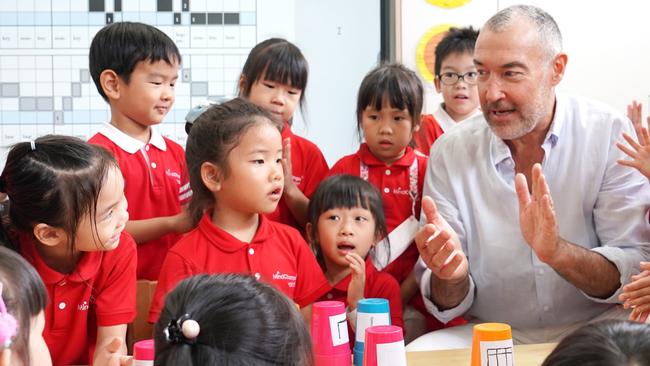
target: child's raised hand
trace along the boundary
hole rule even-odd
[[[642,126],[640,129],[638,136],[638,142],[633,139],[629,134],[623,132],[623,137],[631,147],[629,147],[617,141],[617,147],[633,160],[618,160],[617,162],[622,165],[631,167],[637,169],[642,174],[650,179],[650,135],[647,128]]]
[[[348,307],[351,311],[357,308],[357,302],[362,299],[364,295],[365,279],[365,261],[360,255],[354,252],[350,252],[346,254],[346,258],[350,264],[352,278],[348,287],[347,298]]]
[[[282,159],[282,163],[284,178],[284,191],[287,192],[297,188],[293,181],[292,176],[292,170],[291,147],[291,143],[290,138],[283,139]]]
[[[132,357],[120,353],[124,340],[119,337],[113,337],[105,347],[98,347],[95,352],[93,366],[133,366],[134,362]]]
[[[631,277],[631,282],[623,286],[623,293],[619,296],[619,300],[623,302],[624,309],[628,309],[632,308],[632,312],[629,317],[630,320],[644,322],[647,318],[650,311],[650,262],[641,262],[640,265],[642,272]]]

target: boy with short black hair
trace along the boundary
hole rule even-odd
[[[125,227],[138,244],[138,256],[137,279],[156,280],[168,249],[179,239],[180,235],[191,228],[191,220],[183,206],[191,197],[184,152],[181,146],[159,134],[152,126],[160,123],[173,105],[175,94],[174,88],[181,62],[180,52],[172,40],[161,31],[152,26],[140,23],[121,22],[107,25],[96,34],[90,46],[89,67],[91,75],[100,95],[110,104],[111,118],[88,142],[106,147],[115,155],[125,180],[124,192],[128,202],[130,218]]]
[[[437,92],[442,94],[443,101],[433,115],[422,115],[420,131],[413,136],[418,150],[429,156],[429,150],[434,141],[441,135],[449,130],[458,123],[473,118],[483,118],[479,108],[478,90],[476,85],[477,77],[476,67],[473,62],[473,56],[475,43],[479,33],[471,27],[461,28],[451,28],[435,49],[434,82]]]

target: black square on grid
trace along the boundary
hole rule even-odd
[[[189,12],[190,10],[190,0],[182,0],[182,6],[181,10],[184,12]]]
[[[162,12],[171,12],[173,9],[172,4],[172,0],[157,0],[157,11]]]
[[[175,13],[174,14],[173,18],[174,22],[174,25],[180,25],[181,23],[181,13],[177,13],[179,12]]]
[[[238,25],[239,23],[239,13],[224,13],[224,24],[227,25]]]
[[[122,1],[120,0],[114,0],[114,11],[117,12],[121,12],[122,10]]]
[[[206,24],[206,13],[191,13],[190,17],[191,21],[191,24]]]
[[[219,25],[223,24],[223,13],[208,13],[207,16],[208,16],[207,21],[209,25]]]
[[[105,20],[105,24],[112,24],[113,22],[113,13],[106,13]]]
[[[92,12],[103,12],[104,10],[104,0],[89,0],[89,11]]]

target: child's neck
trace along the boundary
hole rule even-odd
[[[75,270],[83,253],[75,250],[71,254],[69,249],[64,245],[49,246],[38,243],[36,243],[36,248],[43,261],[52,269],[60,273],[69,274]]]
[[[141,124],[134,121],[120,112],[115,109],[116,108],[111,108],[111,113],[112,117],[110,123],[115,127],[127,135],[144,143],[149,143],[151,136],[151,126]]]
[[[345,278],[351,273],[351,269],[347,266],[340,266],[336,264],[331,262],[326,259],[325,262],[326,268],[325,275],[330,285],[335,285],[341,281]]]
[[[260,219],[260,215],[256,213],[249,214],[229,209],[216,205],[212,214],[212,221],[213,223],[239,240],[243,242],[250,243],[254,237],[259,226]]]

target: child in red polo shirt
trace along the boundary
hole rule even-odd
[[[428,317],[428,330],[441,329],[444,325],[428,314],[425,308],[418,290],[412,270],[419,256],[418,250],[413,240],[419,225],[421,198],[427,162],[427,157],[411,148],[413,133],[418,130],[423,102],[423,85],[414,72],[399,64],[385,64],[374,69],[365,76],[359,89],[357,105],[357,128],[365,141],[356,153],[342,158],[333,167],[329,174],[349,174],[358,176],[368,181],[378,188],[382,196],[390,246],[390,250],[382,252],[382,248],[377,248],[378,256],[388,258],[388,266],[379,269],[390,274],[400,283],[402,303],[405,311],[405,337],[410,340],[427,331],[427,329],[416,329],[425,322],[417,319],[410,323],[408,315],[414,313],[405,305],[412,301],[420,314]]]
[[[312,248],[331,286],[332,290],[320,299],[346,302],[351,334],[355,331],[357,302],[364,298],[384,298],[389,300],[392,325],[403,327],[402,308],[399,283],[390,275],[376,270],[368,253],[375,253],[374,247],[376,243],[387,235],[381,195],[373,185],[357,177],[345,174],[329,177],[321,183],[312,197],[309,206],[309,221],[306,227]]]
[[[90,71],[99,93],[110,104],[111,118],[88,142],[106,147],[116,158],[125,181],[124,193],[129,204],[130,219],[126,228],[138,244],[138,260],[137,279],[157,280],[161,266],[168,249],[191,227],[191,220],[183,207],[191,197],[183,147],[164,137],[152,126],[160,123],[173,105],[178,71],[181,60],[181,55],[172,40],[157,28],[141,23],[120,22],[107,25],[95,35],[90,47]]]
[[[134,241],[124,230],[128,218],[127,205],[123,192],[124,182],[116,162],[110,152],[72,137],[49,135],[35,141],[18,143],[9,152],[4,170],[0,178],[0,187],[8,194],[10,227],[20,252],[35,268],[41,277],[48,291],[49,301],[45,311],[45,326],[43,334],[55,365],[87,364],[107,365],[116,359],[127,360],[124,340],[128,323],[135,318],[135,292],[136,250]]]
[[[293,44],[283,39],[273,38],[261,42],[252,49],[243,68],[239,83],[240,96],[270,112],[273,117],[283,122],[282,133],[283,147],[284,193],[275,211],[266,215],[271,219],[294,227],[302,231],[307,219],[307,209],[309,198],[326,175],[329,168],[321,151],[315,144],[291,131],[292,118],[298,104],[302,107],[308,74],[308,64],[300,50]]]
[[[169,252],[163,265],[149,315],[149,322],[156,322],[163,306],[165,296],[180,281],[195,274],[232,273],[248,274],[273,285],[299,305],[307,317],[311,312],[310,304],[328,290],[328,283],[310,249],[298,231],[288,226],[270,220],[262,214],[274,211],[283,193],[281,124],[271,118],[268,112],[242,99],[238,98],[223,104],[211,106],[194,121],[187,141],[187,160],[193,194],[190,210],[198,227],[181,239]]]

